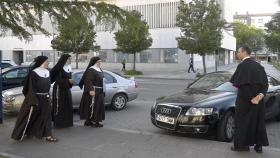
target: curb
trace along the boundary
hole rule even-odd
[[[194,78],[195,79],[187,78],[175,78],[161,77],[153,77],[139,76],[135,76],[135,79],[157,79],[172,80],[188,80],[192,81],[196,79]]]
[[[3,156],[9,158],[25,158],[23,157],[14,155],[2,152],[0,152],[0,156]]]

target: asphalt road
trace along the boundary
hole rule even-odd
[[[139,87],[139,97],[135,101],[129,102],[127,108],[122,111],[114,111],[110,109],[107,109],[106,114],[106,119],[104,122],[105,127],[120,131],[126,132],[145,133],[160,134],[171,135],[175,137],[181,137],[186,135],[180,135],[168,132],[157,128],[153,126],[150,120],[150,110],[154,103],[156,98],[163,96],[172,94],[183,90],[192,81],[188,80],[177,80],[155,79],[138,79]],[[280,123],[270,119],[267,123],[267,131],[270,143],[270,147],[276,148],[280,148]],[[185,137],[194,137],[198,139],[206,139],[214,142],[216,141],[214,137],[204,136],[200,136],[188,135]],[[84,124],[79,119],[77,115],[75,118],[77,124]]]
[[[177,80],[155,79],[142,79],[138,80],[139,84],[139,97],[134,101],[128,103],[128,107],[122,111],[114,111],[110,109],[107,109],[106,114],[106,119],[104,122],[105,127],[118,131],[139,133],[162,134],[166,135],[170,135],[176,137],[194,137],[197,139],[207,139],[205,140],[216,142],[215,138],[211,136],[201,136],[176,134],[165,131],[157,128],[153,126],[150,120],[150,110],[154,103],[156,98],[163,96],[172,94],[183,90],[191,81],[187,80]],[[270,119],[267,123],[267,131],[271,148],[280,148],[280,123]],[[77,115],[75,118],[75,123],[80,125],[84,124],[79,119]]]
[[[27,140],[21,143],[16,143],[9,138],[15,119],[14,117],[6,117],[5,122],[0,131],[0,156],[2,151],[8,153],[25,157],[45,158],[50,157],[98,157],[111,158],[126,157],[135,158],[139,157],[164,158],[177,157],[213,157],[217,158],[234,157],[257,157],[254,152],[242,154],[231,152],[229,149],[232,144],[228,143],[217,142],[214,138],[208,138],[208,136],[181,135],[168,132],[157,128],[152,125],[150,119],[150,109],[157,97],[173,94],[184,89],[191,81],[177,80],[155,79],[138,79],[139,87],[139,97],[134,101],[128,103],[128,107],[122,111],[114,111],[109,108],[106,111],[106,119],[103,123],[105,128],[99,129],[91,129],[83,127],[83,121],[80,121],[78,115],[75,113],[74,122],[75,126],[72,128],[58,130],[54,130],[55,135],[61,140],[59,143],[51,145],[35,139],[31,140]],[[269,137],[270,145],[265,157],[279,157],[280,151],[280,123],[273,121],[267,121],[267,129]]]

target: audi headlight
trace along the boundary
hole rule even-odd
[[[15,99],[15,97],[14,97],[12,92],[6,92],[2,94],[3,101],[9,103],[13,102]]]
[[[214,109],[212,108],[190,108],[186,113],[185,115],[192,116],[198,116],[211,115],[213,113]]]
[[[152,109],[156,109],[155,108],[157,104],[157,102],[155,101],[152,107]]]

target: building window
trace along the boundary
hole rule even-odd
[[[260,23],[263,23],[263,19],[258,19],[259,24]]]
[[[119,63],[121,63],[123,60],[124,58],[126,61],[127,62],[131,62],[129,59],[129,54],[120,52],[118,52],[116,53],[117,57],[116,60],[117,58],[116,62]]]
[[[255,19],[251,19],[251,22],[252,24],[255,23]]]
[[[163,49],[164,61],[164,63],[178,63],[178,49],[174,48],[176,49]]]
[[[152,61],[151,60],[151,56],[152,56],[150,52],[144,51],[140,53],[140,63],[151,63]]]

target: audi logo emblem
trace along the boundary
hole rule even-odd
[[[166,114],[171,114],[172,110],[167,108],[161,108],[161,113]]]

